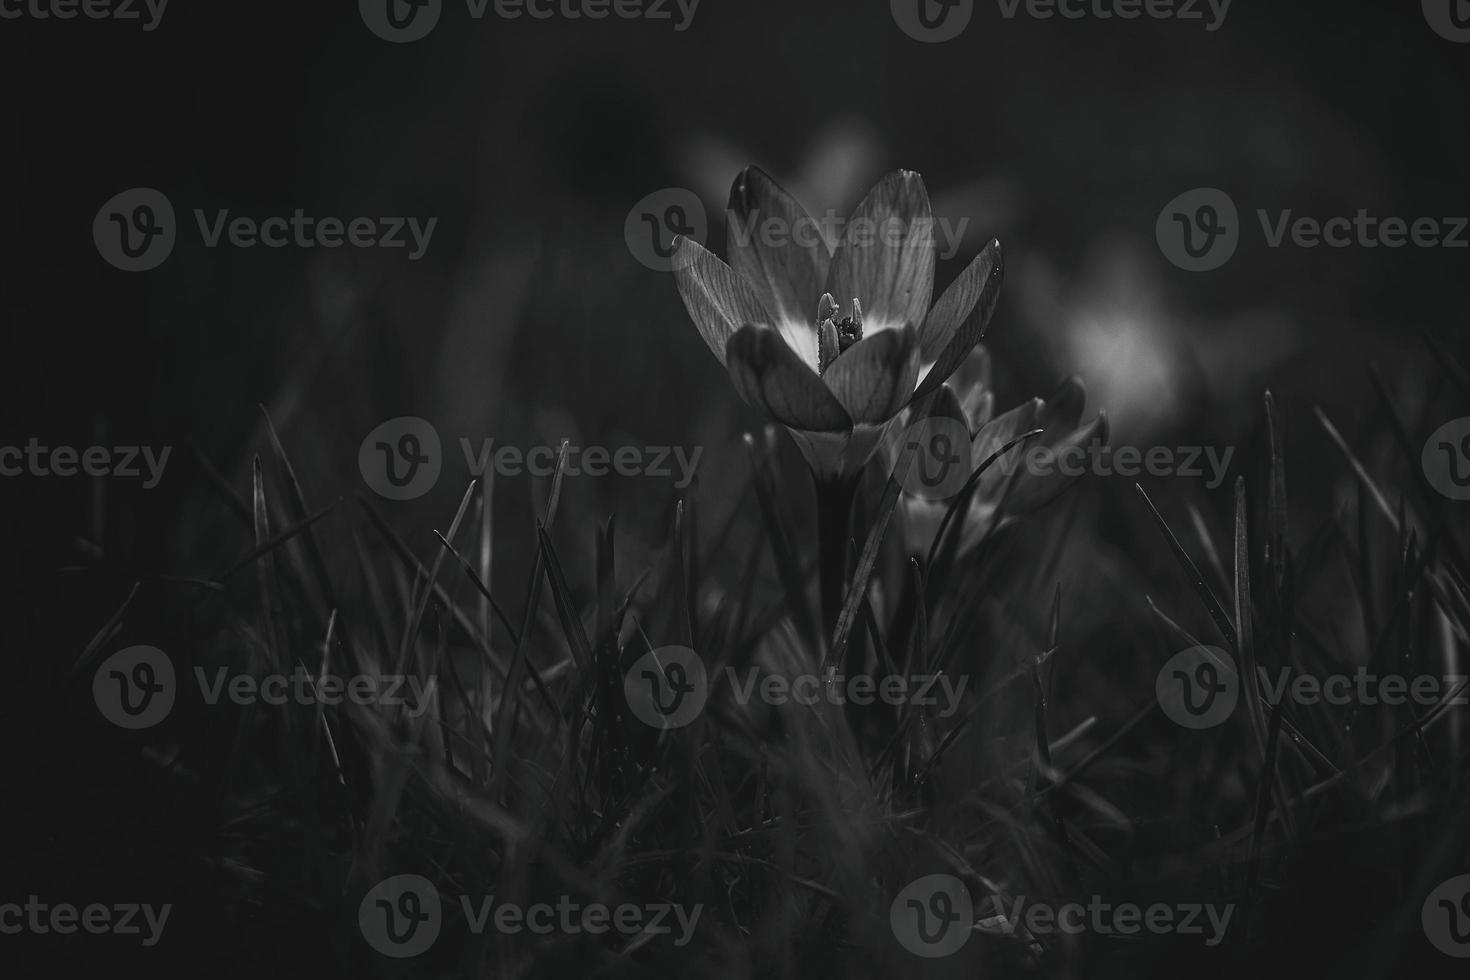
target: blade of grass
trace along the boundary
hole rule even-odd
[[[397,673],[403,673],[406,667],[420,631],[423,617],[432,598],[445,557],[445,551],[437,551],[428,572],[425,585],[412,613],[403,636],[397,660]],[[475,493],[477,481],[472,479],[460,501],[445,538],[451,541],[455,539]]]
[[[1372,497],[1376,505],[1387,519],[1396,534],[1400,532],[1400,525],[1396,514],[1383,493],[1320,406],[1314,406],[1314,411],[1320,423],[1333,441],[1343,453],[1358,478],[1361,485]]]
[[[903,488],[897,479],[890,475],[883,496],[877,507],[868,539],[852,577],[838,620],[830,647],[822,663],[822,670],[826,671],[837,663],[846,649],[848,638],[856,617],[859,606],[863,600],[875,567],[882,541]],[[914,451],[912,446],[904,450],[904,458],[911,463]]]
[[[342,498],[339,498],[315,513],[307,516],[296,523],[271,536],[268,540],[257,544],[252,549],[217,576],[216,583],[222,583],[264,556],[272,553],[288,541],[307,530],[314,524],[326,516],[342,503]]]
[[[1233,650],[1238,650],[1238,636],[1229,616],[1206,582],[1197,566],[1178,540],[1141,485],[1134,483],[1135,489],[1143,501],[1151,517],[1169,545],[1172,552],[1224,638]]]

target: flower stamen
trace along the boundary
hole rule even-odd
[[[819,373],[824,373],[841,352],[840,337],[833,319],[839,308],[830,293],[825,293],[818,302],[817,321]]]
[[[840,309],[830,293],[824,293],[819,302],[817,320],[819,373],[824,373],[837,358],[863,338],[863,322],[860,302],[855,297],[852,305],[853,313],[838,321],[834,318]]]
[[[858,299],[853,298],[853,314],[837,324],[839,343],[839,352],[844,352],[863,338],[862,308]]]

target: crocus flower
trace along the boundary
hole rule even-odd
[[[961,451],[967,477],[1005,446],[1034,429],[1043,431],[1005,453],[987,468],[974,488],[960,529],[959,554],[972,550],[990,530],[998,509],[1003,508],[1000,526],[1032,512],[1062,493],[1078,477],[1052,462],[1043,473],[1026,465],[1026,455],[1042,445],[1055,453],[1096,442],[1105,444],[1108,437],[1107,418],[1102,412],[1085,425],[1080,423],[1087,396],[1081,378],[1068,378],[1049,399],[1033,398],[996,417],[988,353],[978,346],[935,396],[930,417],[947,418],[961,423],[970,435],[968,453]],[[926,553],[954,499],[932,499],[905,492],[902,501],[904,535],[911,554]],[[918,424],[906,410],[883,443],[883,454],[891,468],[899,461],[909,424]]]
[[[728,210],[728,265],[688,237],[678,240],[673,262],[677,287],[692,320],[746,402],[789,429],[820,482],[852,479],[873,453],[886,426],[913,401],[938,388],[978,342],[995,307],[1002,278],[1001,246],[993,240],[932,306],[935,252],[931,206],[922,180],[916,172],[896,171],[882,178],[852,214],[835,246],[801,205],[762,170],[748,166],[733,183]]]

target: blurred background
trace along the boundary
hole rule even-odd
[[[313,504],[366,492],[357,457],[366,434],[399,415],[429,419],[444,441],[444,474],[429,494],[413,502],[374,501],[423,557],[436,554],[428,529],[447,525],[470,477],[457,444],[700,446],[701,507],[752,509],[733,492],[749,472],[740,436],[763,422],[738,399],[685,313],[670,275],[640,263],[624,234],[632,208],[666,188],[693,192],[709,216],[706,244],[723,256],[729,183],[752,162],[792,190],[814,215],[845,215],[887,170],[923,173],[938,217],[965,231],[939,269],[936,296],[993,236],[1005,245],[1006,283],[987,340],[1001,410],[1081,375],[1092,413],[1107,411],[1114,445],[1238,447],[1231,477],[1259,447],[1263,391],[1275,392],[1288,448],[1292,526],[1303,538],[1342,510],[1355,485],[1312,410],[1318,405],[1369,462],[1393,458],[1368,371],[1375,364],[1416,440],[1435,427],[1445,379],[1423,336],[1466,359],[1467,248],[1270,247],[1255,213],[1449,219],[1470,214],[1470,47],[1438,35],[1420,5],[1234,0],[1216,31],[1202,20],[1005,17],[997,0],[975,0],[967,29],[933,45],[907,35],[884,0],[701,0],[686,30],[666,21],[475,18],[452,0],[427,38],[399,45],[375,36],[350,0],[296,5],[173,2],[154,31],[118,21],[0,19],[0,317],[8,379],[0,389],[0,445],[143,445],[173,448],[162,484],[146,490],[136,480],[0,479],[10,662],[70,662],[125,596],[130,576],[55,574],[67,566],[213,577],[251,547],[207,467],[243,497],[268,413]],[[1206,619],[1137,508],[1127,479],[1113,478],[1074,512],[1063,555],[1015,577],[1016,607],[1002,594],[986,614],[1036,652],[1052,586],[1063,583],[1072,630],[1095,650],[1139,650],[1138,636],[1158,631],[1144,592],[1196,628]],[[205,247],[192,213],[437,219],[427,252],[414,261],[405,249]],[[558,533],[586,548],[593,524],[617,512],[626,569],[642,568],[664,541],[677,488],[666,478],[570,480]],[[121,272],[98,255],[91,226],[104,201],[137,186],[163,191],[179,215],[179,240],[165,263],[147,272]],[[1239,208],[1240,246],[1217,270],[1186,272],[1162,254],[1155,225],[1168,202],[1200,186],[1223,189]],[[1082,664],[1069,696],[1099,685],[1092,702],[1056,704],[1058,732],[1095,710],[1112,732],[1150,692],[1153,652]],[[547,481],[526,476],[497,482],[495,592],[520,598]],[[1186,497],[1215,532],[1228,525],[1232,488],[1176,477],[1144,481],[1169,519],[1189,527]],[[1171,811],[1168,746],[1178,733],[1164,725],[1145,752],[1150,770],[1119,770],[1142,785],[1127,808],[1152,820]],[[788,445],[785,485],[809,507],[802,463]],[[1310,887],[1335,890],[1332,859]],[[1330,575],[1302,588],[1347,594]],[[1351,933],[1352,920],[1324,918],[1324,932]],[[1029,530],[1006,546],[1027,556]],[[1343,618],[1328,600],[1324,632]],[[151,640],[186,646],[156,627]],[[158,616],[173,605],[143,596]]]
[[[0,20],[5,144],[0,268],[6,348],[5,441],[149,443],[179,446],[168,479],[153,492],[114,480],[102,513],[86,480],[5,481],[18,561],[67,553],[80,533],[121,563],[150,568],[187,554],[208,525],[185,519],[200,476],[185,457],[195,444],[233,479],[266,405],[309,484],[333,493],[353,484],[361,435],[398,414],[428,417],[446,439],[705,445],[707,479],[753,422],[686,318],[669,276],[641,266],[623,240],[628,209],[651,192],[677,186],[697,192],[710,216],[709,245],[724,254],[724,198],[739,167],[757,162],[817,213],[845,214],[881,174],[899,166],[925,175],[938,216],[968,221],[956,255],[941,263],[936,295],[992,235],[1006,245],[1007,286],[989,337],[1002,407],[1082,374],[1092,408],[1108,410],[1116,444],[1237,444],[1249,430],[1263,387],[1278,387],[1289,428],[1315,425],[1306,407],[1319,401],[1350,428],[1370,358],[1409,380],[1423,365],[1420,330],[1460,343],[1467,250],[1268,247],[1253,212],[1446,216],[1470,212],[1465,186],[1467,48],[1436,35],[1416,5],[1234,2],[1216,31],[1204,21],[1005,18],[998,3],[980,3],[958,39],[930,45],[907,37],[883,2],[734,3],[704,0],[684,31],[673,21],[476,19],[452,2],[429,37],[406,45],[381,41],[348,2],[266,10],[246,4],[170,5],[156,30],[114,21]],[[413,262],[399,249],[205,248],[192,225],[193,208],[262,218],[300,208],[315,216],[412,215],[439,219],[427,254]],[[88,229],[110,196],[139,185],[163,190],[180,214],[180,240],[168,261],[148,273],[123,273],[100,260]],[[1234,258],[1212,273],[1184,272],[1159,253],[1153,225],[1165,202],[1199,185],[1225,189],[1247,225]],[[614,477],[590,487],[605,510],[665,505],[670,487]],[[424,513],[453,507],[464,480],[444,478]],[[508,486],[496,506],[525,508],[529,490]]]

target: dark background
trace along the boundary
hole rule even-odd
[[[210,576],[248,549],[191,457],[195,446],[244,494],[265,405],[315,503],[362,491],[356,448],[372,427],[402,413],[425,417],[440,428],[448,461],[434,495],[388,510],[412,527],[444,526],[467,481],[455,441],[705,446],[702,477],[715,486],[745,463],[737,436],[761,420],[739,401],[690,323],[668,276],[635,263],[623,240],[623,219],[642,196],[668,186],[698,191],[711,218],[710,246],[723,255],[723,203],[739,166],[763,165],[818,214],[845,215],[885,170],[903,166],[925,174],[937,216],[970,220],[960,252],[939,267],[935,296],[991,236],[1004,242],[1008,281],[988,338],[1001,408],[1082,374],[1092,410],[1108,411],[1115,445],[1250,445],[1264,388],[1275,388],[1292,450],[1292,503],[1314,520],[1350,482],[1309,408],[1320,403],[1350,438],[1370,399],[1366,363],[1380,360],[1408,415],[1440,385],[1417,333],[1462,348],[1467,250],[1265,247],[1254,207],[1305,215],[1466,216],[1468,50],[1431,32],[1416,4],[1233,3],[1219,32],[1197,21],[1004,21],[994,3],[978,3],[968,31],[948,44],[918,44],[898,29],[885,3],[701,3],[688,32],[666,21],[475,21],[453,0],[428,39],[392,45],[369,33],[353,2],[272,7],[174,2],[155,31],[117,21],[0,21],[4,166],[0,268],[6,364],[0,442],[173,446],[163,485],[145,492],[136,480],[0,479],[18,589],[10,595],[35,644],[74,648],[117,606],[123,581],[94,591],[50,570],[75,563]],[[428,255],[410,263],[403,250],[203,248],[190,210],[248,215],[438,216]],[[1249,228],[1233,260],[1211,273],[1183,273],[1159,254],[1153,224],[1165,201],[1202,184],[1230,192]],[[169,261],[146,273],[119,272],[97,256],[90,225],[103,201],[130,187],[157,187],[172,199],[182,230]],[[666,480],[608,478],[574,483],[570,536],[616,510],[633,542],[659,530],[673,493]],[[530,510],[546,489],[525,477],[497,488],[503,552],[531,544]],[[1198,494],[1198,480],[1163,480],[1156,494]],[[519,584],[519,560],[496,564]],[[1206,498],[1227,514],[1225,487]]]
[[[448,437],[562,430],[592,441],[627,431],[651,443],[726,445],[750,421],[685,317],[669,280],[633,262],[620,233],[630,205],[666,185],[696,189],[716,222],[711,244],[722,253],[721,207],[736,170],[754,161],[794,188],[812,210],[846,212],[881,173],[900,166],[924,173],[938,214],[971,219],[964,250],[939,270],[940,289],[991,235],[1007,246],[1008,284],[990,338],[1003,405],[1082,373],[1119,442],[1239,441],[1264,387],[1290,373],[1288,421],[1306,423],[1312,401],[1351,413],[1368,356],[1399,362],[1424,328],[1458,341],[1466,252],[1442,249],[1266,249],[1255,225],[1232,261],[1212,274],[1187,274],[1158,255],[1152,225],[1164,201],[1195,185],[1225,188],[1248,217],[1257,206],[1303,214],[1455,215],[1467,212],[1466,50],[1430,32],[1416,4],[1234,3],[1218,32],[1199,22],[1008,20],[982,2],[968,30],[952,43],[921,45],[899,32],[883,3],[742,4],[704,0],[686,33],[665,22],[474,21],[453,1],[427,40],[393,46],[368,33],[350,2],[275,8],[174,2],[155,32],[115,21],[0,21],[5,144],[3,288],[6,441],[86,444],[100,419],[114,441],[178,446],[163,488],[146,494],[118,483],[127,507],[102,544],[145,567],[189,548],[165,529],[190,491],[186,446],[198,443],[226,472],[241,465],[262,404],[312,455],[298,463],[311,478],[352,480],[358,436],[393,414],[429,416]],[[427,257],[410,263],[401,251],[202,248],[188,212],[195,207],[241,214],[421,215],[440,219]],[[90,242],[91,219],[105,199],[135,185],[164,190],[187,225],[170,260],[147,274],[122,273],[103,263]],[[17,491],[46,518],[19,525],[36,548],[65,550],[91,503],[86,481],[53,480]]]
[[[356,450],[369,429],[398,414],[431,418],[455,461],[455,440],[704,446],[707,484],[741,465],[740,433],[761,422],[736,397],[686,316],[669,276],[639,266],[623,242],[623,222],[633,202],[664,186],[696,190],[714,220],[709,244],[723,255],[722,210],[730,181],[747,162],[762,165],[818,212],[847,212],[882,173],[901,166],[924,174],[938,215],[971,219],[961,254],[940,266],[936,295],[992,235],[1006,245],[1007,283],[989,337],[1001,406],[1050,391],[1070,373],[1086,378],[1091,410],[1108,410],[1115,445],[1252,445],[1264,388],[1276,391],[1291,448],[1292,506],[1311,526],[1352,483],[1310,409],[1319,403],[1352,440],[1371,403],[1366,365],[1377,361],[1411,415],[1442,385],[1418,336],[1426,331],[1463,356],[1467,250],[1266,248],[1254,208],[1314,215],[1465,216],[1470,48],[1435,36],[1416,5],[1235,0],[1219,32],[1194,21],[1006,21],[986,2],[959,40],[928,46],[905,37],[882,2],[702,2],[688,32],[665,22],[472,21],[453,0],[429,39],[395,46],[371,35],[350,2],[277,6],[172,2],[156,32],[129,23],[0,21],[0,312],[5,330],[0,443],[172,445],[165,482],[3,479],[9,659],[69,662],[126,594],[127,579],[56,572],[73,564],[209,576],[249,549],[189,455],[195,446],[244,494],[266,407],[315,501],[361,491]],[[202,248],[190,214],[194,207],[248,215],[437,216],[429,254],[413,263],[401,251]],[[1166,201],[1197,185],[1230,192],[1250,230],[1232,261],[1210,274],[1179,271],[1158,252],[1153,223]],[[110,196],[137,185],[162,189],[180,214],[180,244],[160,269],[131,275],[105,264],[91,242],[92,217]],[[568,534],[616,509],[633,544],[658,539],[672,490],[643,479],[578,483]],[[450,469],[429,498],[389,510],[409,528],[445,525],[467,477]],[[512,550],[530,544],[528,513],[546,488],[523,478],[496,493]],[[525,569],[506,559],[496,570],[518,584]],[[1202,498],[1228,514],[1228,487]]]

